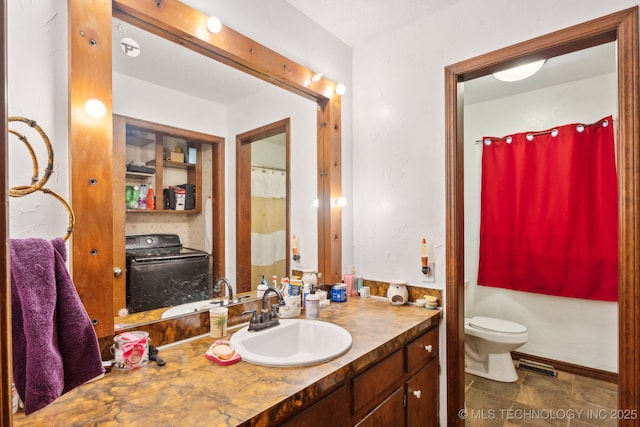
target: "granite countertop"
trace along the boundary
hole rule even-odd
[[[352,297],[345,303],[333,303],[320,311],[320,319],[340,325],[352,333],[353,345],[347,353],[328,362],[308,367],[279,368],[258,366],[242,361],[234,365],[220,366],[206,359],[204,354],[214,340],[208,335],[162,348],[158,355],[168,363],[162,368],[152,361],[144,367],[129,371],[113,370],[102,379],[79,387],[62,396],[48,406],[28,416],[17,414],[14,418],[14,426],[59,426],[116,425],[211,426],[264,425],[318,397],[353,373],[360,370],[437,323],[441,317],[440,310],[430,310],[409,305],[391,306],[385,299]]]

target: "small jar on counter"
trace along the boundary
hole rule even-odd
[[[346,302],[347,300],[347,285],[342,283],[338,284],[336,284],[332,286],[331,291],[331,300],[334,302]]]

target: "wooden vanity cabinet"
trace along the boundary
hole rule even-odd
[[[435,327],[429,330],[406,346],[406,355],[407,373],[410,377],[405,384],[405,389],[407,416],[407,427],[435,427],[439,425],[439,364],[438,360],[439,348],[439,328]]]
[[[437,324],[419,336],[388,355],[349,378],[335,391],[320,399],[292,417],[284,424],[278,423],[273,425],[333,427],[343,426],[372,427],[376,426],[419,427],[439,426],[439,368],[438,353],[439,329]]]
[[[340,426],[347,426],[349,418],[348,406],[346,403],[349,399],[348,391],[346,386],[343,385],[335,391],[320,400],[288,421],[280,425],[284,427],[317,427]]]
[[[359,427],[392,425],[396,426],[419,427],[438,426],[439,375],[438,352],[439,330],[437,326],[428,330],[423,334],[406,345],[402,349],[372,367],[354,379],[354,402],[360,402],[368,398],[373,404],[377,403],[378,394],[372,393],[374,389],[357,386],[358,381],[363,383],[367,381],[378,382],[378,387],[385,387],[385,381],[380,380],[381,367],[384,371],[393,372],[397,363],[397,354],[403,355],[404,369],[394,382],[389,384],[391,392],[385,394],[384,400],[364,417],[357,425]]]

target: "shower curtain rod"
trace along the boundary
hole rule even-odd
[[[254,164],[251,164],[251,167],[254,168],[258,168],[270,170],[276,171],[287,172],[286,169],[271,167]]]
[[[527,139],[532,140],[536,136],[544,135],[547,134],[551,134],[559,131],[555,128],[549,130],[534,132],[529,132],[527,135]],[[576,124],[576,129],[581,133],[584,127],[602,124],[606,127],[608,123],[606,119],[604,120],[600,120],[596,122],[589,124],[584,124],[580,123]],[[510,136],[504,136],[506,137],[494,138],[490,138],[491,141],[497,141],[506,140],[510,138]],[[481,138],[480,140],[476,140],[474,144],[480,144],[484,142]],[[531,136],[531,139],[528,138]]]

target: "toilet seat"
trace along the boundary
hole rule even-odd
[[[506,320],[479,316],[475,316],[469,320],[469,326],[476,329],[492,332],[495,332],[507,334],[519,334],[527,332],[527,330],[524,326],[514,322]]]

